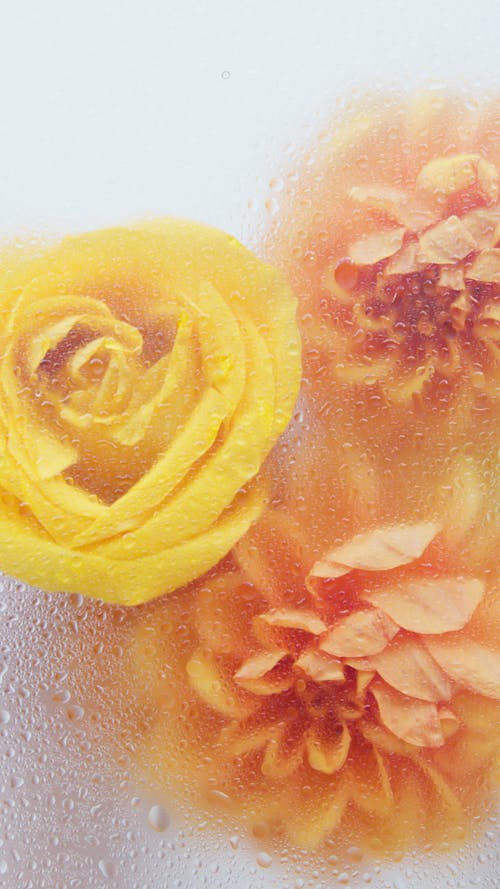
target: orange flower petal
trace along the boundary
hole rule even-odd
[[[408,696],[435,703],[450,699],[452,692],[452,685],[448,677],[429,654],[427,650],[417,639],[407,638],[397,638],[381,652],[371,657],[371,662],[377,672],[388,685]]]
[[[474,238],[479,248],[483,249],[496,246],[497,240],[497,225],[500,220],[500,211],[498,207],[491,209],[477,209],[469,212],[460,218],[462,222]]]
[[[453,327],[456,331],[460,331],[464,330],[467,319],[471,313],[473,305],[470,295],[463,289],[453,301],[450,305],[449,310]]]
[[[394,376],[385,382],[383,388],[387,401],[393,404],[402,404],[409,403],[414,396],[419,396],[422,392],[425,386],[433,378],[436,368],[436,360],[427,359],[427,361],[403,376]]]
[[[427,192],[432,196],[436,194],[450,196],[476,184],[478,173],[478,165],[481,160],[480,155],[464,153],[454,155],[438,157],[431,160],[422,167],[416,181],[417,189]]]
[[[473,640],[457,637],[450,638],[434,637],[421,637],[432,656],[446,673],[455,681],[465,688],[483,695],[496,699],[500,698],[500,652],[488,648]]]
[[[445,739],[446,740],[458,730],[460,723],[460,721],[454,712],[444,705],[438,707],[438,712],[441,725]]]
[[[391,587],[363,593],[362,598],[374,606],[381,609],[393,619],[400,627],[412,631],[427,634],[435,634],[462,629],[468,622],[484,594],[484,582],[473,578],[442,578],[438,580],[424,578],[408,580]]]
[[[321,731],[321,726],[314,725],[305,733],[305,744],[309,765],[315,770],[330,775],[341,769],[347,758],[351,740],[347,726],[343,723],[338,734],[332,734],[331,729],[325,736]]]
[[[485,305],[478,318],[479,323],[475,326],[474,331],[477,336],[484,340],[492,339],[491,340],[498,343],[500,340],[500,305],[497,303],[490,302]]]
[[[463,259],[477,248],[477,243],[468,230],[457,216],[451,216],[425,232],[420,238],[417,260],[423,263],[445,265],[455,263]]]
[[[349,800],[350,792],[347,782],[340,779],[338,782],[324,782],[324,790],[322,794],[316,791],[313,805],[299,805],[286,822],[291,841],[303,849],[311,850],[317,847],[319,843],[337,828],[341,821]]]
[[[412,758],[417,752],[413,745],[401,739],[382,725],[363,720],[359,724],[359,728],[364,738],[371,743],[378,749],[386,753]]]
[[[303,630],[314,635],[319,635],[327,630],[327,626],[318,615],[313,612],[297,609],[280,608],[282,609],[274,609],[259,616],[259,619],[271,626],[297,630]]]
[[[351,188],[349,195],[352,201],[360,204],[364,204],[371,209],[376,209],[381,210],[391,216],[394,220],[399,221],[399,215],[402,209],[408,202],[409,198],[408,194],[399,189],[381,185],[367,185],[363,186],[355,186]]]
[[[331,681],[336,682],[344,682],[344,669],[341,661],[327,654],[314,649],[310,649],[303,652],[295,662],[294,666],[299,668],[310,678],[317,682]]]
[[[465,278],[463,269],[459,266],[442,266],[440,270],[438,281],[439,286],[459,292],[465,288]]]
[[[383,612],[377,609],[366,609],[357,611],[341,619],[332,627],[319,644],[320,649],[338,657],[360,657],[379,653],[396,634],[400,628]]]
[[[500,248],[490,248],[481,251],[476,258],[471,267],[465,272],[468,279],[486,283],[500,283]]]
[[[223,715],[237,719],[241,719],[249,715],[254,709],[253,705],[242,701],[224,679],[219,670],[214,656],[210,653],[199,650],[192,656],[186,667],[189,683],[191,687],[206,704]]]
[[[256,728],[249,729],[244,723],[239,723],[235,729],[234,723],[228,726],[229,731],[223,729],[220,735],[220,741],[226,745],[231,755],[236,757],[257,752],[265,748],[269,741],[280,733],[275,725],[271,724]]]
[[[291,670],[273,672],[274,668],[278,666],[289,653],[284,648],[275,650],[259,652],[247,659],[234,675],[235,682],[244,689],[258,695],[269,695],[278,694],[292,687],[294,680]]]
[[[293,734],[293,725],[288,724],[283,727],[276,736],[271,737],[266,747],[261,767],[262,773],[270,778],[280,780],[288,777],[296,771],[303,761],[305,745],[303,735]]]
[[[441,529],[437,523],[423,522],[411,525],[402,525],[379,528],[356,537],[331,551],[315,563],[307,578],[309,582],[317,578],[335,579],[355,570],[377,571],[390,569],[408,564],[421,556],[424,551]]]
[[[416,273],[422,268],[422,264],[417,258],[418,246],[416,242],[411,242],[404,247],[393,256],[391,258],[384,269],[385,275],[404,275]]]
[[[479,187],[489,203],[494,203],[498,200],[499,192],[499,175],[495,166],[483,158],[478,161],[477,172],[477,179]]]
[[[366,693],[371,682],[375,675],[375,670],[358,669],[356,675],[356,697],[364,700]]]
[[[403,241],[406,231],[406,227],[398,227],[376,232],[359,240],[352,245],[349,250],[349,258],[358,265],[372,265],[395,254],[402,247]]]
[[[366,750],[360,747],[356,750],[356,755],[349,767],[352,777],[349,782],[351,798],[354,804],[365,813],[379,817],[385,817],[392,808],[394,801],[393,794],[388,773],[381,755],[374,745],[370,745]]]
[[[459,822],[463,819],[463,809],[459,800],[449,785],[444,779],[438,770],[429,763],[422,759],[418,759],[418,764],[420,768],[429,780],[433,788],[439,799],[440,804],[445,807],[448,816]]]
[[[273,669],[288,653],[286,649],[277,649],[270,651],[261,651],[252,656],[245,661],[234,675],[235,681],[258,678],[261,678]]]
[[[380,680],[371,683],[370,689],[378,705],[380,718],[383,724],[398,737],[412,745],[419,747],[440,747],[445,743],[437,706],[433,703],[414,699],[395,690]]]

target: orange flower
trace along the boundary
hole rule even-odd
[[[197,624],[201,645],[187,665],[189,680],[197,695],[223,718],[219,744],[225,758],[236,766],[257,757],[261,774],[275,788],[288,788],[288,803],[282,813],[292,840],[312,848],[340,824],[350,802],[359,815],[386,821],[395,815],[402,791],[400,774],[393,767],[393,757],[403,757],[421,778],[431,783],[442,804],[452,809],[460,821],[460,804],[433,758],[455,736],[460,738],[467,729],[463,699],[471,693],[496,700],[500,697],[500,655],[468,632],[468,626],[486,591],[482,578],[448,575],[438,571],[430,552],[441,528],[433,522],[380,528],[359,536],[325,554],[306,575],[301,595],[276,601],[275,590],[262,583],[267,571],[258,554],[252,566],[245,540],[236,548],[236,556],[260,589],[247,583],[242,572],[204,583],[197,605]],[[300,800],[303,786],[317,788],[313,809]],[[483,762],[496,752],[491,742],[483,747]]]
[[[420,96],[401,108],[391,102],[360,109],[357,114],[323,134],[322,143],[298,179],[298,193],[287,216],[297,218],[296,226],[280,227],[278,253],[303,300],[302,324],[307,360],[320,372],[327,364],[338,381],[380,388],[390,403],[405,403],[424,392],[431,380],[441,384],[440,393],[462,380],[495,399],[500,395],[500,226],[498,126],[499,100],[473,113],[464,102],[431,94]]]
[[[500,206],[498,202],[498,170],[479,155],[463,153],[434,159],[422,167],[417,177],[414,194],[382,186],[351,188],[350,199],[367,213],[379,210],[390,219],[390,225],[351,243],[346,257],[327,267],[323,283],[333,300],[342,305],[345,325],[355,331],[354,336],[346,330],[342,359],[337,366],[337,376],[348,381],[369,383],[380,382],[390,401],[406,401],[436,375],[450,380],[466,371],[474,385],[496,396],[500,393],[500,251]],[[451,200],[472,188],[475,208],[460,215],[452,212]],[[389,379],[397,366],[408,369],[398,380]]]

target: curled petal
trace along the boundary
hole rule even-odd
[[[194,615],[196,630],[202,646],[215,652],[226,655],[237,654],[242,655],[242,645],[243,623],[242,609],[235,609],[239,589],[244,581],[241,572],[231,572],[209,579],[200,587],[196,600],[196,609]]]
[[[446,808],[448,816],[452,816],[455,821],[461,821],[463,817],[463,809],[456,795],[437,769],[423,759],[419,759],[418,764],[420,768],[431,783],[433,789],[437,795],[441,804]]]
[[[198,650],[189,661],[186,668],[190,686],[206,704],[223,715],[236,719],[245,718],[255,707],[242,701],[232,690],[219,671],[215,658],[211,653]]]
[[[264,749],[270,741],[279,735],[279,731],[276,725],[272,723],[263,726],[255,727],[249,727],[244,723],[238,723],[236,727],[232,724],[222,730],[220,740],[226,745],[232,756],[238,757],[258,752]]]
[[[332,832],[337,828],[341,821],[349,800],[350,792],[347,782],[341,779],[331,783],[325,783],[323,793],[316,793],[313,806],[301,805],[291,816],[287,825],[291,840],[303,849],[310,850],[315,848]]]
[[[353,244],[349,250],[349,255],[352,261],[358,265],[371,265],[394,255],[397,251],[401,249],[406,231],[406,227],[397,227],[374,233],[363,238]]]
[[[334,728],[339,728],[338,734],[334,732],[324,724],[314,725],[306,732],[305,743],[309,764],[314,770],[330,775],[342,768],[348,756],[351,741],[349,730],[345,724]]]
[[[478,248],[482,250],[488,248],[496,246],[498,240],[497,227],[500,220],[500,208],[496,207],[491,209],[477,209],[470,212],[461,217],[462,222],[476,241]]]
[[[381,720],[384,725],[399,738],[417,747],[440,747],[445,743],[437,706],[433,703],[412,698],[399,692],[379,680],[371,683],[370,690],[377,703]]]
[[[456,637],[421,637],[432,656],[446,673],[456,682],[468,690],[496,699],[500,698],[500,652],[487,648],[474,640]]]
[[[273,671],[289,654],[285,648],[276,650],[259,652],[247,659],[234,675],[234,680],[242,687],[249,691],[259,695],[268,695],[277,694],[287,690],[293,685],[293,677],[290,670],[278,671]]]
[[[478,247],[473,237],[457,216],[451,216],[446,219],[424,233],[420,238],[417,258],[421,263],[444,265],[455,263],[463,259]]]
[[[332,550],[314,564],[308,576],[309,581],[316,578],[335,579],[355,570],[378,571],[392,569],[409,563],[420,557],[441,529],[437,523],[422,522],[411,525],[401,525],[378,528],[373,531],[358,535],[348,542]]]
[[[262,773],[272,779],[281,780],[288,777],[296,771],[303,761],[305,744],[302,732],[298,733],[294,730],[295,726],[291,723],[281,727],[276,735],[270,738],[267,744],[263,758],[261,768]]]
[[[491,340],[493,344],[500,342],[500,304],[491,302],[485,305],[478,318],[478,322],[474,328],[475,335],[485,341]]]
[[[381,652],[370,659],[373,667],[387,684],[408,696],[435,703],[450,699],[452,692],[452,685],[448,677],[429,654],[426,648],[416,639],[406,637],[396,639]]]
[[[344,669],[341,661],[325,653],[314,649],[310,649],[303,652],[295,662],[295,667],[301,669],[308,677],[316,682],[323,682],[327,681],[336,682],[344,682]]]
[[[430,358],[426,362],[417,367],[411,372],[400,378],[396,376],[384,383],[384,393],[389,403],[396,404],[408,404],[414,396],[420,396],[425,386],[432,378],[435,372],[435,363]]]
[[[482,158],[478,161],[477,172],[477,178],[479,187],[481,191],[487,199],[488,203],[494,203],[498,200],[499,192],[499,175],[495,165]]]
[[[385,817],[392,808],[394,801],[389,775],[382,756],[375,746],[370,744],[366,749],[361,747],[356,750],[355,757],[350,765],[351,780],[349,781],[351,797],[354,804],[365,813],[379,817]]]
[[[386,753],[412,758],[416,754],[415,746],[401,739],[382,725],[363,720],[358,724],[363,737],[379,750]]]
[[[481,580],[473,578],[451,578],[431,579],[409,579],[394,586],[364,593],[362,598],[386,613],[402,628],[423,634],[435,634],[462,629],[468,622],[484,594],[484,584]]]
[[[381,360],[377,362],[364,361],[362,362],[350,362],[345,363],[341,362],[336,363],[334,369],[335,375],[340,381],[353,384],[363,383],[366,385],[375,385],[378,381],[386,378],[391,372],[391,364],[387,361]]]
[[[460,722],[456,714],[451,709],[444,705],[438,706],[439,717],[445,740],[452,736],[459,728]]]
[[[409,197],[406,193],[399,189],[387,186],[375,185],[368,185],[366,186],[355,186],[351,188],[349,195],[354,202],[366,205],[368,208],[381,210],[392,216],[397,221],[399,221],[399,215],[402,207],[408,203]]]
[[[360,668],[356,674],[356,695],[358,699],[364,700],[367,691],[371,682],[375,675],[375,671],[370,669],[364,669]]]
[[[343,618],[339,619],[323,638],[318,646],[321,650],[338,657],[362,657],[380,652],[397,633],[400,628],[384,612],[377,609],[366,609],[357,611]]]
[[[449,310],[453,327],[456,331],[460,331],[464,330],[467,320],[471,313],[472,309],[472,302],[470,296],[464,288],[451,304]],[[462,276],[464,274],[460,272]]]
[[[430,161],[421,169],[416,182],[417,188],[432,195],[441,195],[449,197],[477,184],[488,201],[494,201],[498,195],[498,175],[495,167],[479,155],[470,153],[462,153],[446,157],[439,157]]]
[[[491,283],[500,284],[500,248],[492,248],[481,251],[475,259],[471,266],[466,272],[467,279],[486,283]]]
[[[354,186],[350,192],[350,199],[359,204],[363,204],[369,208],[381,211],[412,232],[419,232],[436,221],[436,215],[433,211],[415,204],[407,193],[399,189],[381,185],[368,185],[366,186]]]
[[[279,608],[281,609],[274,609],[259,616],[259,619],[268,624],[269,626],[295,630],[302,630],[313,635],[319,635],[328,629],[326,625],[316,613],[298,609]]]
[[[391,257],[384,270],[386,275],[402,275],[413,274],[417,272],[422,268],[422,263],[417,259],[418,245],[416,242],[411,242]]]
[[[456,291],[463,291],[465,287],[465,278],[463,269],[459,266],[442,266],[440,270],[438,282],[439,286]]]

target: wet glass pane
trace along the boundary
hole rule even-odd
[[[163,2],[72,5],[23,2],[5,12],[2,33],[0,338],[0,885],[15,889],[188,887],[405,889],[497,886],[500,674],[499,633],[500,126],[497,62],[498,4],[484,0],[465,10],[453,4],[298,2]]]

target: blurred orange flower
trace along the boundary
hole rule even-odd
[[[374,819],[394,819],[406,772],[393,769],[394,757],[402,757],[416,769],[419,779],[429,781],[440,800],[461,821],[461,806],[434,755],[443,748],[453,762],[449,740],[459,737],[462,760],[467,707],[476,695],[496,701],[500,698],[500,654],[469,631],[470,620],[486,594],[484,579],[444,574],[429,552],[441,529],[433,521],[379,528],[365,533],[326,553],[305,576],[301,599],[285,595],[279,603],[271,584],[266,590],[264,555],[243,541],[235,548],[241,571],[203,584],[195,610],[201,646],[186,665],[190,683],[198,696],[224,719],[218,743],[226,760],[240,765],[257,758],[261,774],[274,787],[290,781],[289,806],[282,814],[291,838],[304,847],[314,847],[340,823],[350,803],[359,813]],[[299,789],[312,783],[317,788],[313,806],[298,802]],[[492,735],[482,747],[483,763],[499,752]]]
[[[401,108],[393,102],[374,103],[323,133],[321,142],[309,156],[287,214],[298,221],[280,229],[275,249],[302,299],[302,327],[308,361],[320,371],[327,363],[338,381],[379,387],[389,403],[405,403],[424,392],[431,380],[444,383],[443,392],[462,380],[494,399],[500,394],[500,228],[498,127],[500,112],[498,99],[475,109],[461,100],[431,94],[418,96]]]

